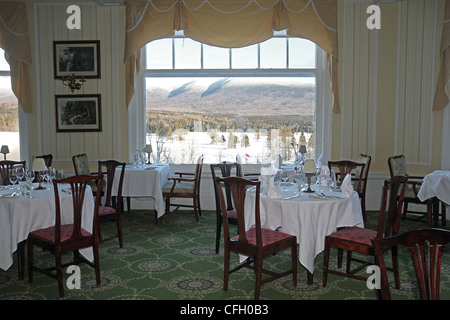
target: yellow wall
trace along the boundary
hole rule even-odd
[[[66,27],[67,13],[68,2],[48,4],[29,1],[28,3],[34,65],[32,79],[35,89],[35,103],[33,113],[28,115],[29,131],[29,158],[35,155],[49,153],[53,154],[53,166],[60,169],[73,170],[71,159],[72,155],[86,152],[91,160],[91,169],[96,169],[97,159],[118,159],[122,161],[128,160],[127,144],[128,140],[128,118],[125,103],[125,82],[124,77],[125,69],[123,61],[124,44],[125,8],[116,6],[98,6],[91,2],[77,3],[81,9],[81,30],[70,30]],[[67,86],[62,85],[61,80],[54,79],[53,62],[53,41],[64,41],[67,40],[100,40],[100,65],[101,75],[100,79],[88,79],[81,89],[73,94],[101,94],[101,108],[102,132],[56,132],[55,107],[55,95],[65,95],[72,94]]]
[[[432,112],[432,104],[439,60],[440,32],[439,23],[443,18],[444,1],[411,0],[380,5],[381,11],[381,30],[369,30],[365,25],[368,15],[366,11],[368,4],[351,1],[341,1],[339,8],[339,48],[340,86],[342,113],[333,115],[333,159],[355,159],[359,153],[367,153],[373,157],[370,172],[388,172],[387,157],[404,153],[408,162],[408,173],[413,174],[426,174],[441,167],[443,111]]]

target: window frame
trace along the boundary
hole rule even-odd
[[[137,75],[136,80],[135,94],[130,102],[128,124],[129,124],[128,137],[129,144],[128,151],[129,161],[133,161],[134,152],[146,143],[146,94],[145,81],[146,77],[159,77],[205,76],[209,76],[206,74],[211,73],[210,77],[217,77],[221,75],[228,76],[266,76],[280,77],[303,76],[313,70],[306,68],[301,69],[297,68],[287,69],[263,69],[263,71],[252,69],[245,70],[239,69],[206,69],[206,72],[187,73],[188,70],[172,69],[162,69],[148,70],[146,67],[146,44],[141,48],[140,57],[140,65],[145,67],[140,69]],[[331,145],[332,139],[332,118],[333,94],[331,90],[331,79],[329,73],[327,54],[323,49],[316,45],[316,68],[314,69],[316,87],[315,126],[314,135],[315,153],[314,157],[316,160],[321,153],[325,159],[331,158],[332,149]],[[182,164],[183,167],[188,167],[193,164]],[[172,163],[171,166],[180,166]],[[176,38],[181,35],[175,35]]]

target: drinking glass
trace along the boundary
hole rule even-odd
[[[16,175],[19,183],[24,180],[25,174],[25,169],[22,167],[20,167],[16,169]]]
[[[16,182],[17,184],[18,179],[16,173],[16,169],[13,168],[9,170],[9,179],[12,185],[13,190],[15,187]]]
[[[298,191],[300,191],[302,190],[304,181],[302,172],[298,171],[297,171],[294,173],[293,180],[297,187]]]
[[[283,181],[284,185],[284,190],[286,190],[286,186],[289,179],[289,176],[287,171],[285,170],[284,169],[281,173],[281,180]]]
[[[27,170],[26,173],[26,179],[28,183],[32,183],[33,182],[35,178],[35,174],[33,170]]]

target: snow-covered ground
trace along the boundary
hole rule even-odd
[[[261,132],[258,136],[254,131],[250,132],[236,131],[231,133],[237,137],[236,147],[229,143],[230,132],[215,132],[218,142],[213,142],[211,136],[212,132],[174,132],[171,138],[163,140],[153,134],[147,136],[147,143],[151,142],[153,150],[153,162],[190,163],[195,163],[198,157],[202,154],[204,155],[204,163],[216,163],[224,161],[236,162],[236,157],[239,153],[243,163],[262,163],[273,162],[277,155],[281,153],[281,147],[277,132],[274,130],[271,135],[271,149],[268,148],[268,136],[266,132]],[[295,158],[293,150],[289,159],[283,159],[284,162],[293,162]],[[243,144],[245,134],[248,136],[248,147]],[[301,132],[294,135],[297,142],[300,140]],[[309,141],[311,133],[304,133],[306,141]],[[156,159],[158,153],[157,149],[165,151],[160,153],[160,160]],[[226,140],[222,142],[222,136]]]

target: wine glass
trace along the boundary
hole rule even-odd
[[[283,181],[284,185],[284,190],[286,190],[287,181],[289,180],[289,176],[287,171],[285,170],[284,169],[281,173],[281,180]]]
[[[16,173],[16,169],[13,168],[9,170],[9,179],[12,185],[13,190],[14,189],[16,182],[17,184],[18,179]]]
[[[22,167],[20,167],[16,169],[16,175],[19,183],[24,180],[25,174],[25,169]]]
[[[298,191],[301,191],[303,187],[304,180],[303,178],[303,174],[299,171],[297,171],[294,173],[293,180],[297,187]]]
[[[48,180],[50,185],[50,189],[51,189],[52,183],[55,178],[56,174],[55,169],[51,167],[48,167]]]
[[[35,178],[35,174],[33,170],[27,170],[26,173],[26,179],[28,183],[32,183],[33,182]]]

